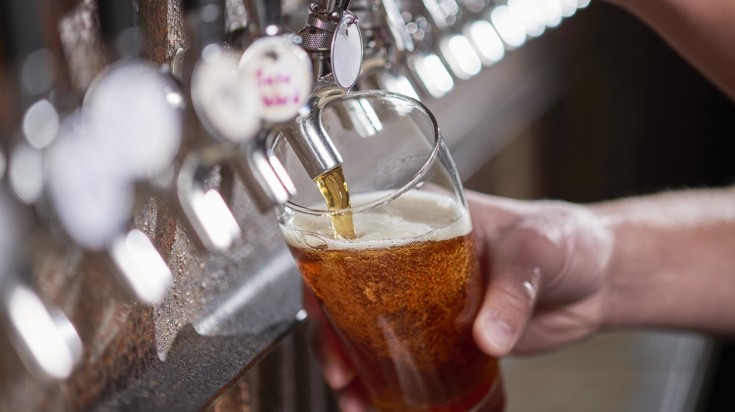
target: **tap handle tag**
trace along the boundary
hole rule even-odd
[[[348,12],[345,12],[344,16],[338,24],[333,37],[331,47],[331,56],[332,72],[335,80],[340,87],[347,90],[354,86],[359,76],[362,64],[363,56],[363,46],[362,35],[357,23],[355,16]]]
[[[203,50],[202,57],[194,69],[191,82],[192,103],[195,110],[205,128],[216,137],[237,143],[254,137],[261,125],[256,96],[243,84],[238,73],[239,55],[220,46],[210,45]]]
[[[291,35],[263,37],[257,40],[244,52],[239,64],[241,76],[245,83],[247,91],[255,96],[255,109],[262,119],[271,122],[285,122],[295,117],[306,102],[313,86],[311,62],[307,53],[300,47],[295,44]]]
[[[178,153],[182,134],[181,107],[175,103],[182,100],[175,83],[150,63],[134,60],[124,60],[110,66],[94,80],[86,94],[81,109],[63,120],[54,143],[49,147],[45,157],[45,163],[49,196],[59,220],[71,238],[89,250],[101,250],[109,245],[129,224],[132,217],[136,183],[154,178],[167,171]]]

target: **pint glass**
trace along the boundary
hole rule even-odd
[[[383,411],[503,411],[504,397],[497,361],[481,352],[473,341],[472,324],[484,294],[484,283],[475,254],[470,217],[456,169],[431,113],[419,102],[400,95],[375,91],[354,93],[331,101],[322,111],[321,124],[343,157],[343,169],[351,200],[351,209],[327,211],[319,192],[284,139],[276,139],[271,151],[281,160],[297,186],[298,196],[278,210],[280,227],[306,284],[314,293],[363,380],[374,408]],[[332,228],[333,218],[351,216],[356,235],[353,239],[338,236]]]

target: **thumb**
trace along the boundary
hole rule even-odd
[[[474,322],[473,329],[474,338],[480,349],[492,356],[499,357],[509,353],[524,332],[534,309],[543,274],[554,273],[562,268],[562,260],[555,252],[557,248],[554,241],[543,233],[531,227],[520,227],[509,230],[503,237],[496,240],[498,245],[485,245],[486,250],[482,251],[492,263],[491,272],[483,303]]]

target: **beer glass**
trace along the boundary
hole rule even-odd
[[[278,210],[280,227],[306,284],[313,291],[364,382],[373,408],[386,411],[503,411],[504,397],[497,360],[482,353],[475,344],[472,335],[472,324],[484,294],[484,281],[475,255],[471,223],[458,174],[432,114],[418,101],[398,94],[371,91],[352,93],[332,100],[321,109],[321,125],[344,158],[342,166],[351,201],[349,209],[328,210],[317,187],[304,170],[295,154],[283,138],[276,138],[271,150],[284,165],[296,185],[298,194]],[[356,235],[353,239],[342,235],[332,226],[336,218],[351,218]]]

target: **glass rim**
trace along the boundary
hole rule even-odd
[[[432,126],[434,134],[434,141],[430,152],[423,162],[422,166],[413,174],[412,178],[398,188],[390,190],[388,194],[361,205],[343,209],[333,210],[311,208],[297,204],[290,200],[280,207],[290,209],[303,214],[326,217],[343,215],[349,213],[353,214],[367,211],[391,202],[415,187],[417,183],[423,178],[439,156],[439,151],[443,145],[443,139],[436,118],[426,105],[414,98],[397,93],[379,90],[351,92],[347,95],[343,95],[332,100],[328,104],[335,100],[344,100],[356,98],[388,98],[402,100],[421,111],[429,120]],[[283,137],[279,135],[273,146]]]

